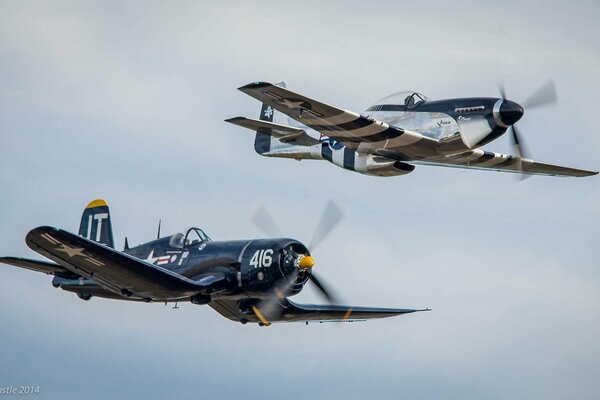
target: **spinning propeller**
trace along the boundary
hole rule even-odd
[[[316,276],[313,270],[315,263],[314,257],[307,255],[300,255],[297,264],[298,268],[293,271],[288,278],[274,289],[274,295],[269,299],[262,302],[257,306],[252,307],[255,314],[264,325],[270,325],[269,319],[280,316],[276,314],[280,308],[278,304],[279,300],[283,300],[289,295],[290,291],[296,280],[300,271],[307,271],[307,277],[315,286],[320,294],[331,304],[339,304],[338,299],[323,281]],[[330,200],[327,204],[309,243],[308,248],[310,253],[326,238],[343,219],[343,215],[341,211],[334,202]],[[263,232],[272,237],[282,237],[280,229],[265,207],[261,205],[255,213],[252,220]],[[350,315],[351,309],[345,314]]]
[[[506,99],[506,92],[503,84],[501,82],[498,88],[503,101],[499,109],[500,118],[503,123],[507,125],[510,132],[514,149],[519,159],[518,171],[522,171],[522,159],[527,158],[529,154],[526,150],[520,132],[516,127],[516,123],[522,116],[525,109],[532,109],[543,106],[553,104],[557,102],[557,96],[553,82],[549,81],[535,92],[530,95],[523,103],[523,106]],[[521,174],[521,179],[526,179],[528,175]]]

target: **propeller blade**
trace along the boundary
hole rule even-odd
[[[548,105],[557,102],[557,96],[555,88],[553,81],[550,81],[528,97],[522,104],[525,109],[529,109],[542,106]]]
[[[282,237],[281,232],[277,225],[277,224],[265,207],[261,204],[254,214],[252,220],[256,226],[264,232],[267,236],[272,237]]]
[[[505,88],[503,82],[499,82],[498,85],[498,89],[501,95],[501,97],[502,99],[506,99],[506,95]]]
[[[524,149],[524,144],[517,128],[515,125],[513,125],[509,127],[511,134],[514,150],[516,154],[517,155],[521,158],[527,158],[527,154],[525,148]]]
[[[555,103],[557,100],[557,96],[554,84],[552,80],[550,80],[527,98],[522,104],[523,108],[529,109]],[[519,180],[523,180],[531,176],[522,173],[523,169],[522,159],[528,158],[528,153],[522,140],[522,136],[514,123],[509,128],[514,151],[518,157],[517,163],[517,170],[521,172]],[[501,82],[498,87],[503,99],[506,99],[506,93],[503,85]]]
[[[510,126],[508,129],[510,132],[510,136],[515,154],[516,155],[522,158],[523,158],[523,153],[521,147],[521,143],[519,139],[519,135],[517,130],[516,130],[514,126]]]
[[[341,304],[339,297],[332,292],[323,282],[321,279],[317,278],[313,271],[308,275],[309,280],[310,280],[314,283],[318,290],[327,300],[331,304],[337,305]],[[346,321],[351,317],[352,311],[352,307],[348,307],[345,313],[340,322]]]
[[[273,294],[269,299],[261,301],[257,306],[252,306],[252,310],[257,317],[265,326],[269,326],[270,324],[269,320],[274,320],[278,319],[283,311],[283,309],[279,303],[280,300],[284,300],[289,294],[291,288],[297,278],[299,271],[296,269],[284,282],[273,289]]]
[[[311,240],[308,247],[311,252],[315,249],[336,226],[340,223],[343,218],[343,214],[337,205],[330,199],[323,213]]]
[[[319,293],[323,295],[329,303],[334,304],[339,303],[336,297],[330,289],[318,278],[314,274],[311,269],[314,265],[314,259],[308,255],[304,255],[299,261],[299,265],[290,276],[274,288],[272,296],[252,306],[251,309],[262,325],[269,326],[272,320],[279,320],[285,309],[284,305],[293,285],[295,284],[300,270],[309,271],[308,275],[308,279],[314,283]],[[343,219],[343,214],[339,208],[331,199],[327,204],[322,215],[308,247],[312,252]],[[260,205],[256,211],[252,219],[256,226],[268,235],[274,237],[281,236],[280,231],[275,221],[264,206]],[[352,309],[350,307],[343,318],[343,320],[350,318]]]
[[[318,290],[327,300],[330,304],[339,304],[339,302],[337,298],[327,286],[311,271],[311,272],[308,276],[309,280],[310,280],[314,283]]]
[[[522,137],[517,129],[516,125],[512,125],[509,129],[511,130],[511,135],[514,149],[516,154],[519,158],[517,168],[518,171],[522,171],[522,158],[528,158],[528,153],[525,149],[524,143],[522,141]],[[526,174],[521,173],[519,176],[519,180],[523,180],[528,178],[531,176]]]

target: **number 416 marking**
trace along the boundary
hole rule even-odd
[[[255,268],[270,267],[272,264],[272,259],[273,249],[267,249],[265,250],[257,250],[252,257],[249,264]]]

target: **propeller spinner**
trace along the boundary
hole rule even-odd
[[[523,102],[524,107],[512,101],[506,99],[506,90],[501,82],[498,88],[502,98],[502,102],[499,111],[500,120],[508,127],[515,153],[519,158],[518,170],[522,172],[522,164],[521,159],[528,158],[529,154],[525,148],[521,133],[516,127],[516,123],[520,120],[524,113],[524,108],[531,109],[542,106],[553,104],[557,102],[557,97],[554,82],[550,81],[532,94]],[[521,174],[521,179],[525,179],[529,175]]]

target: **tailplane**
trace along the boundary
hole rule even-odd
[[[290,118],[286,115],[263,102],[258,120],[242,117],[229,118],[225,121],[251,130],[256,132],[254,145],[255,151],[261,155],[271,157],[293,158],[298,160],[305,159],[322,159],[322,144],[320,140],[313,136],[307,133],[308,127]],[[285,87],[285,82],[280,82],[275,86]]]
[[[89,203],[86,207],[82,215],[79,231],[79,235],[88,239],[108,246],[114,249],[114,242],[111,222],[109,208],[107,202],[101,199],[97,199]]]

